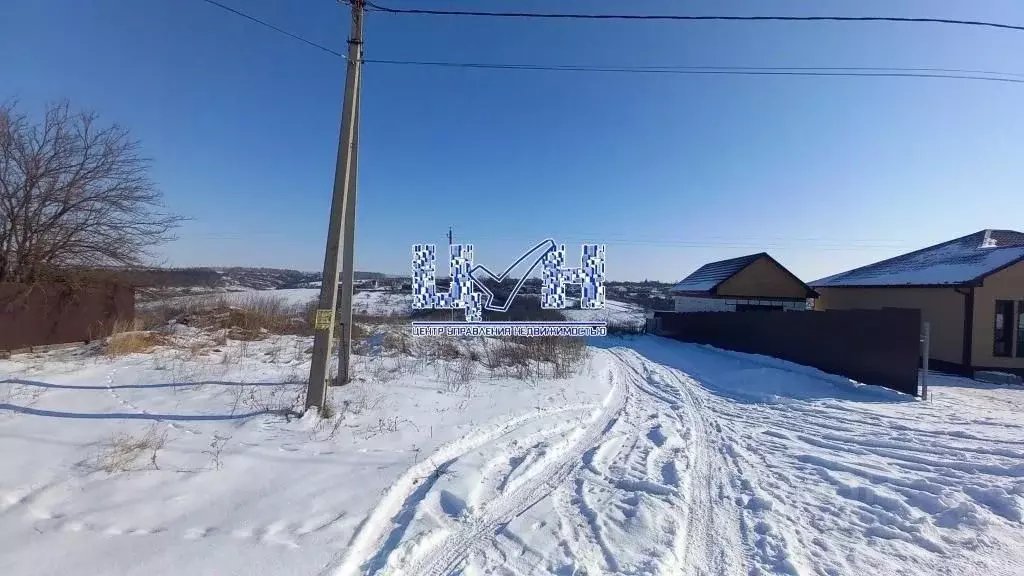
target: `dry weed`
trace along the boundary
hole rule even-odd
[[[157,332],[131,330],[133,331],[115,331],[107,340],[104,350],[105,354],[113,357],[136,353],[147,353],[157,346],[167,344],[167,337]]]
[[[110,474],[121,472],[128,472],[138,470],[137,463],[139,459],[148,454],[149,465],[155,470],[159,470],[157,459],[159,451],[165,446],[167,430],[159,430],[158,425],[154,423],[143,436],[136,437],[126,433],[118,434],[106,442],[104,450],[96,457],[95,468]]]

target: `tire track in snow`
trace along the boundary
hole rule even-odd
[[[675,434],[675,416],[667,406],[675,401],[664,402],[642,392],[642,383],[632,370],[622,383],[631,389],[620,415],[596,444],[584,452],[581,466],[553,493],[552,504],[559,521],[559,535],[567,550],[567,563],[556,569],[562,571],[583,569],[586,574],[617,573],[661,573],[672,566],[676,559],[664,551],[672,549],[672,534],[679,533],[677,482],[659,482],[664,461],[674,461],[678,448],[674,445],[684,443],[685,433]],[[628,370],[621,359],[612,352],[619,364]],[[631,546],[623,547],[623,542],[633,542]],[[658,468],[656,476],[651,474],[653,468]]]
[[[425,460],[407,470],[391,487],[360,527],[344,556],[328,565],[321,573],[348,576],[367,572],[372,573],[382,568],[388,556],[399,542],[388,540],[386,534],[394,534],[395,519],[402,520],[406,510],[413,510],[423,501],[416,499],[419,484],[424,479],[429,479],[466,453],[511,433],[532,420],[575,411],[594,410],[593,405],[576,405],[532,412],[478,430],[441,447]],[[617,391],[617,386],[607,396],[602,407],[594,411],[596,417],[605,414]],[[448,545],[458,547],[464,553],[467,549],[464,533],[469,529],[465,527],[456,536],[463,534],[458,543]],[[441,545],[447,544],[454,536],[449,536]]]
[[[493,500],[475,517],[463,523],[462,527],[452,532],[436,547],[424,551],[405,568],[398,568],[393,572],[418,576],[441,576],[449,573],[460,564],[474,547],[491,540],[514,518],[554,491],[581,463],[584,452],[600,440],[617,418],[630,392],[630,387],[610,372],[611,389],[599,408],[595,410],[587,423],[567,438],[529,471],[508,484],[506,493]],[[351,573],[338,572],[342,575]]]
[[[639,380],[638,387],[653,398],[668,404],[678,421],[689,429],[692,435],[688,453],[688,466],[682,475],[677,468],[670,471],[679,484],[684,510],[681,532],[676,535],[674,553],[688,574],[746,574],[743,560],[738,556],[739,516],[726,504],[730,504],[724,481],[730,474],[721,454],[712,444],[712,435],[704,416],[705,408],[691,390],[696,383],[689,382],[673,370],[656,363],[628,348],[613,351],[619,359],[630,368]]]

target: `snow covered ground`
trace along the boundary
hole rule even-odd
[[[645,324],[645,314],[643,308],[634,304],[610,300],[606,300],[605,308],[597,310],[582,310],[577,307],[564,310],[563,314],[570,320],[579,321],[603,321],[614,324],[639,327]]]
[[[339,416],[297,418],[280,410],[299,403],[310,340],[283,336],[260,342],[162,348],[154,353],[108,358],[84,348],[0,360],[0,574],[336,574],[427,575],[454,574],[833,574],[1023,574],[1024,563],[1024,389],[948,377],[934,378],[932,401],[921,401],[784,362],[649,337],[594,339],[586,365],[573,378],[519,381],[478,371],[468,385],[452,387],[443,362],[423,363],[406,356],[356,356],[357,383],[330,391]]]

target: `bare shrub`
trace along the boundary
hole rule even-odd
[[[370,359],[366,366],[368,378],[373,383],[377,385],[384,385],[394,380],[397,375],[395,370],[390,369],[385,358],[381,356]]]
[[[223,468],[222,455],[223,450],[227,443],[232,438],[229,436],[222,436],[219,434],[215,433],[208,446],[208,449],[202,451],[203,453],[209,455],[211,460],[210,463],[211,467],[216,470],[220,470]]]
[[[390,416],[386,417],[380,417],[376,426],[369,426],[363,431],[362,435],[365,440],[382,434],[397,432],[403,425],[407,424],[419,430],[418,426],[410,420],[396,416]]]
[[[444,361],[435,363],[434,368],[435,375],[438,380],[445,384],[446,391],[451,392],[457,392],[461,391],[470,384],[475,373],[477,364],[466,356],[453,361]]]
[[[316,441],[334,440],[341,428],[345,420],[343,411],[336,410],[331,402],[325,402],[324,408],[321,412],[321,417],[315,425],[310,437]]]
[[[128,472],[138,470],[137,461],[148,454],[149,465],[155,470],[159,470],[157,459],[158,453],[166,444],[167,429],[160,431],[157,424],[153,424],[144,435],[137,437],[124,433],[116,435],[105,443],[105,448],[98,456],[94,464],[96,468],[110,474],[121,472]]]
[[[319,299],[312,299],[299,307],[298,313],[303,321],[305,330],[311,333],[314,332],[316,313],[319,308]]]
[[[462,356],[462,352],[454,338],[447,336],[422,340],[423,344],[417,347],[417,354],[430,363],[441,361],[454,360]]]
[[[172,322],[195,327],[217,333],[212,343],[219,346],[224,345],[228,339],[250,341],[264,339],[268,334],[291,335],[312,335],[316,302],[307,305],[290,305],[282,298],[274,294],[256,292],[239,299],[230,300],[224,294],[217,297],[208,296],[189,298],[176,298],[166,301],[149,304],[141,308],[140,316],[143,326],[153,328],[164,326]]]
[[[492,373],[496,373],[502,376],[525,380],[535,377],[535,371],[530,358],[528,349],[523,345],[511,340],[500,339],[487,346],[484,357],[487,367]]]
[[[409,335],[405,332],[400,330],[390,330],[385,333],[382,344],[383,349],[387,352],[395,353],[403,355],[412,355],[412,348]]]
[[[251,414],[281,414],[289,416],[297,414],[296,408],[301,405],[305,387],[298,383],[287,382],[279,384],[268,385],[264,384],[238,384],[233,386],[233,404],[229,414],[235,415],[241,407]]]
[[[371,314],[353,314],[354,322],[358,322],[367,325],[375,326],[386,325],[403,325],[408,323],[408,317],[400,314],[389,315]]]
[[[370,334],[364,327],[357,323],[353,322],[350,337],[352,345],[356,345],[366,341]]]
[[[238,340],[255,340],[263,338],[269,333],[278,334],[302,332],[305,327],[301,319],[297,317],[297,312],[289,310],[281,298],[265,294],[251,294],[240,305],[229,308],[226,316],[222,322],[222,328],[226,329],[232,338]]]
[[[374,392],[363,387],[355,387],[349,394],[349,398],[343,402],[343,412],[350,413],[356,415],[360,415],[368,411],[376,411],[385,400],[385,395]]]
[[[551,375],[556,378],[566,378],[578,373],[587,358],[587,349],[585,341],[580,338],[557,338],[555,342],[549,345],[555,350],[551,360]]]
[[[585,340],[578,338],[552,337],[524,337],[496,340],[484,340],[481,357],[482,363],[493,373],[506,377],[527,380],[546,375],[558,378],[564,378],[575,374],[582,366],[587,356]]]
[[[606,327],[608,335],[620,336],[637,335],[641,335],[645,333],[645,327],[643,323],[629,322],[609,322]]]
[[[189,311],[189,307],[187,303],[183,301],[161,301],[140,307],[137,311],[136,316],[141,328],[148,329],[157,329],[167,325],[169,322],[177,320],[185,316]]]

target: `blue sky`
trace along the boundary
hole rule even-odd
[[[806,281],[984,228],[1024,228],[1024,85],[923,79],[766,78],[439,69],[367,64],[364,79],[357,227],[357,269],[399,273],[408,271],[411,242],[443,242],[449,224],[459,240],[475,242],[477,261],[497,269],[546,236],[571,245],[587,240],[608,244],[608,278],[678,280],[706,261],[766,250]],[[62,97],[129,127],[155,162],[154,174],[171,209],[192,218],[164,250],[167,265],[258,265],[318,270],[322,262],[340,114],[344,61],[197,0],[7,0],[0,24],[0,47],[5,57],[0,99],[17,98],[28,112]],[[615,65],[876,66],[967,68],[1024,73],[1024,33],[937,25],[813,23],[707,23],[498,20],[369,14],[366,30],[367,58],[512,63]],[[737,2],[558,0],[386,0],[387,5],[602,12],[893,15],[985,19],[1024,24],[1024,4],[1015,0],[964,2],[815,2]],[[348,9],[329,0],[221,0],[288,30],[344,52]]]

